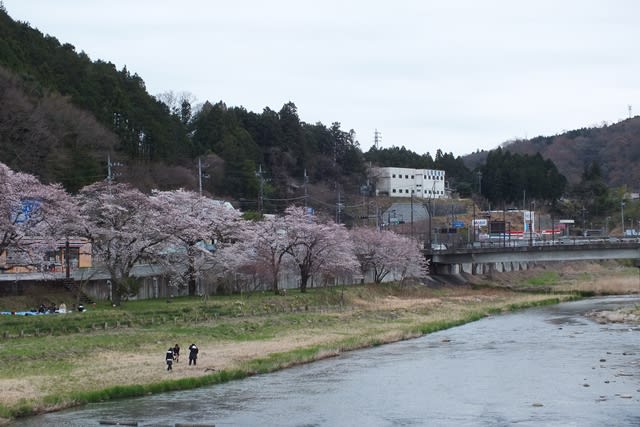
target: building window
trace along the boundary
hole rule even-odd
[[[392,189],[392,193],[396,193],[396,189]]]
[[[392,178],[396,178],[396,174],[392,174]]]
[[[405,174],[405,179],[408,179],[409,177],[409,175],[407,174]]]

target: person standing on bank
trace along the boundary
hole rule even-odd
[[[193,343],[189,346],[189,364],[190,366],[193,362],[194,367],[196,364],[198,352],[199,350],[197,346]]]
[[[165,358],[167,366],[167,371],[171,371],[174,358],[174,355],[173,348],[171,347],[167,350]]]
[[[174,359],[177,364],[179,361],[180,346],[176,343],[174,347],[173,348]]]

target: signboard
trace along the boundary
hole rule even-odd
[[[13,215],[15,215],[12,219],[15,224],[23,224],[29,221],[34,211],[35,211],[40,207],[40,203],[38,200],[28,199],[23,199],[21,202],[20,210]]]
[[[488,220],[486,219],[474,219],[473,221],[473,225],[476,227],[486,227],[488,224]]]
[[[464,228],[465,225],[463,221],[459,220],[454,220],[452,223],[452,227],[455,228]]]

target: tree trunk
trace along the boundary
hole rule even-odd
[[[307,289],[307,284],[310,277],[310,275],[307,269],[302,267],[300,268],[301,278],[300,289],[301,293],[305,293]]]
[[[196,279],[195,268],[194,264],[195,260],[192,256],[190,259],[188,270],[188,295],[191,296],[195,296],[196,294],[196,290],[197,286]]]
[[[116,306],[120,306],[121,302],[121,288],[120,290],[121,285],[120,281],[116,280],[112,278],[111,282],[112,282],[111,296],[112,300],[112,304]]]

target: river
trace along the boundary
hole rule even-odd
[[[100,421],[119,422],[137,421],[139,426],[172,426],[183,423],[225,426],[522,426],[640,426],[640,326],[624,324],[598,324],[583,315],[592,309],[611,309],[640,303],[638,296],[590,299],[496,316],[415,339],[352,352],[333,358],[269,374],[195,390],[175,392],[134,399],[96,404],[18,421],[19,426],[83,426],[100,425]]]

